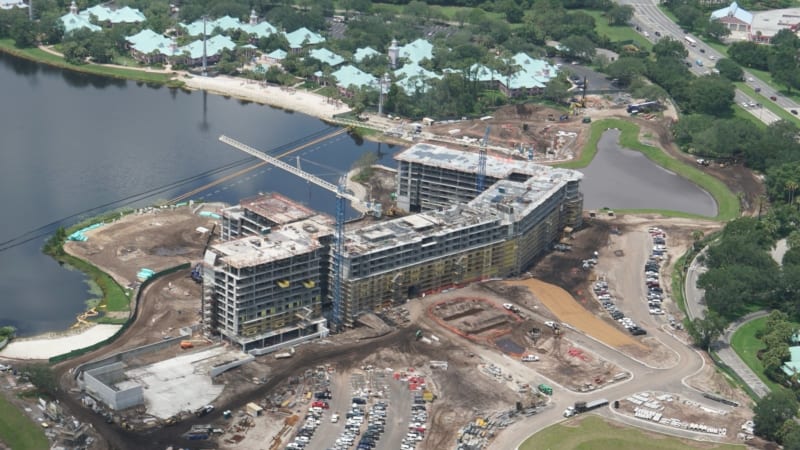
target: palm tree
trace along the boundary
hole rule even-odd
[[[792,180],[787,180],[784,186],[784,189],[788,192],[789,196],[789,202],[788,202],[790,205],[794,203],[794,195],[800,186],[796,181]]]

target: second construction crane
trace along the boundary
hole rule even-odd
[[[221,135],[218,140],[246,153],[269,163],[285,171],[293,174],[336,194],[336,224],[333,249],[333,285],[332,289],[333,317],[334,326],[338,328],[343,324],[342,307],[342,256],[344,244],[345,201],[348,200],[357,205],[361,203],[361,200],[347,192],[345,186],[346,181],[345,177],[341,177],[338,186],[284,162],[227,136]]]
[[[476,187],[477,193],[480,194],[485,188],[486,167],[487,159],[487,152],[488,138],[490,133],[491,127],[487,126],[483,139],[480,146],[479,153]]]

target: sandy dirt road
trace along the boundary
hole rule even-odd
[[[521,285],[527,287],[561,322],[566,323],[610,346],[618,348],[629,346],[635,346],[644,349],[645,346],[617,328],[598,318],[581,306],[566,290],[554,285],[533,278],[524,280],[509,282],[508,285]]]

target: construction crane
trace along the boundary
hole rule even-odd
[[[342,256],[344,245],[345,199],[355,203],[361,202],[358,198],[346,192],[345,188],[346,178],[340,177],[338,186],[324,180],[249,146],[224,135],[220,135],[219,140],[237,149],[262,160],[336,194],[336,223],[333,247],[333,320],[335,328],[340,328],[343,322],[342,311]]]
[[[491,127],[487,126],[483,139],[480,146],[479,154],[476,189],[478,194],[484,191],[485,184],[486,169],[487,157],[487,149],[488,139],[490,132]]]

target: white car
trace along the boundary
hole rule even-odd
[[[556,328],[556,323],[553,321],[546,321],[545,320],[544,325],[551,328]]]
[[[534,362],[539,361],[539,357],[535,355],[529,354],[522,357],[522,359],[523,362]]]
[[[709,59],[713,61],[714,60],[717,58],[713,55],[709,55]]]

